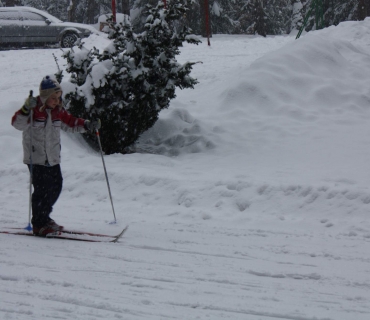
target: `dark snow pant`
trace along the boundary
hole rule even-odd
[[[32,182],[34,189],[32,196],[32,225],[37,228],[40,228],[44,226],[51,220],[49,216],[52,211],[53,207],[60,195],[62,188],[63,179],[62,177],[60,164],[52,166],[34,165],[33,166]],[[28,165],[28,166],[30,170],[30,165]]]

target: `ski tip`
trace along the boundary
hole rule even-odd
[[[117,220],[115,220],[110,222],[108,223],[110,224],[117,224]]]
[[[31,224],[27,224],[29,225],[23,229],[26,230],[30,232],[33,230]]]
[[[117,243],[118,241],[123,235],[127,230],[128,228],[128,224],[121,232],[121,233],[116,236],[115,239],[114,239],[110,242]]]

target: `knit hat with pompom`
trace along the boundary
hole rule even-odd
[[[40,94],[40,98],[43,104],[44,104],[51,95],[58,92],[62,92],[61,86],[60,85],[56,79],[48,75],[43,78],[43,79],[40,84],[39,90]]]

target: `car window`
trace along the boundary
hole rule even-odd
[[[22,12],[22,17],[23,15],[24,20],[41,21],[45,21],[46,20],[45,17],[42,16],[36,13],[30,12]]]
[[[5,12],[0,12],[0,20],[20,20],[20,17],[17,11],[9,11]]]

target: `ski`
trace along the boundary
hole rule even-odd
[[[84,235],[72,235],[64,234],[60,232],[56,232],[56,233],[46,235],[45,239],[46,238],[58,239],[67,240],[77,241],[92,242],[112,242],[112,240],[106,240],[93,238],[89,236],[90,238]],[[35,236],[38,237],[40,236]]]
[[[127,225],[119,234],[115,235],[110,235],[81,231],[65,230],[54,233],[48,234],[45,238],[61,239],[68,240],[80,241],[91,242],[111,242],[116,243],[121,238],[128,228]],[[6,234],[19,235],[31,236],[40,237],[34,235],[30,232],[25,231],[21,228],[12,228],[12,230],[0,230],[0,233]]]
[[[97,233],[79,230],[65,229],[64,229],[60,231],[62,233],[74,235],[85,235],[101,237],[110,237],[114,238],[120,236],[122,232],[121,232],[117,235],[112,235]],[[12,230],[17,230],[21,231],[22,230],[26,230],[23,228],[9,228]],[[124,231],[129,227],[127,226],[122,230],[124,234]]]
[[[101,237],[109,237],[116,238],[116,237],[120,238],[127,229],[128,227],[127,225],[119,234],[115,235],[111,235],[96,233],[83,231],[75,230],[64,229],[60,232],[63,234],[80,235],[85,235]]]
[[[40,238],[50,238],[57,239],[72,240],[76,241],[95,242],[110,242],[100,239],[88,239],[84,237],[78,235],[74,236],[70,236],[66,235],[64,236],[61,234],[50,234],[44,237],[39,236],[35,236],[33,233],[25,231],[5,231],[1,230],[0,233],[12,235],[18,235],[35,237]]]

